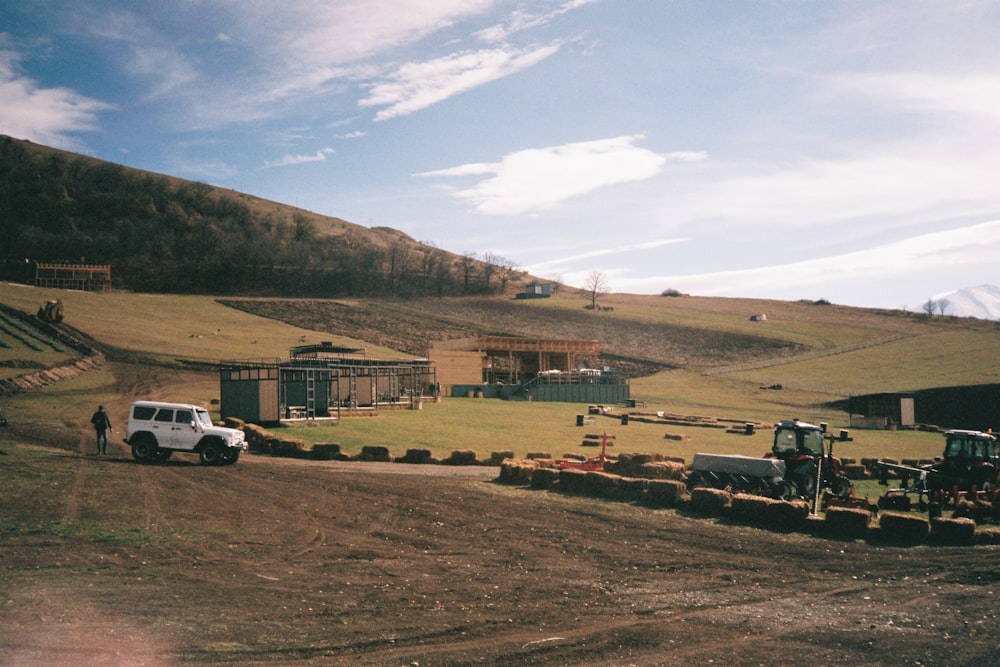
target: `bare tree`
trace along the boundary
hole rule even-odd
[[[946,310],[950,304],[947,299],[940,299],[937,303],[938,311],[941,316],[943,316],[946,314]]]
[[[484,261],[493,267],[496,274],[500,282],[500,292],[504,293],[507,283],[517,274],[517,264],[512,260],[488,252],[484,257]]]
[[[466,251],[459,260],[459,264],[463,283],[462,288],[463,294],[469,294],[470,284],[476,265],[476,253],[472,252]]]
[[[550,283],[550,292],[553,294],[557,293],[563,281],[563,276],[558,273],[554,273],[547,276]]]
[[[584,290],[590,295],[591,303],[591,309],[596,310],[596,305],[598,297],[606,293],[610,287],[606,276],[603,272],[596,270],[592,270],[588,276],[584,285]]]
[[[936,308],[936,303],[931,298],[927,298],[929,299],[923,304],[922,309],[927,315],[929,317],[933,316]]]

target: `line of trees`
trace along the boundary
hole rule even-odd
[[[503,290],[519,272],[514,262],[489,253],[480,258],[471,252],[458,256],[397,233],[349,225],[341,236],[322,235],[314,216],[280,207],[269,213],[256,212],[234,194],[201,183],[178,180],[52,150],[32,150],[23,142],[0,136],[0,267],[8,280],[13,266],[23,271],[25,260],[44,262],[79,262],[110,265],[115,286],[138,291],[224,294],[251,293],[290,296],[436,296],[491,293]]]

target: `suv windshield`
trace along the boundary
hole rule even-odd
[[[198,409],[196,412],[197,419],[203,426],[207,426],[209,427],[213,425],[209,415],[208,411],[203,409]]]

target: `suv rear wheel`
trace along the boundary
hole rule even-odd
[[[142,463],[146,463],[152,461],[156,455],[157,445],[155,438],[147,434],[141,434],[133,438],[132,447],[132,453],[135,460]]]

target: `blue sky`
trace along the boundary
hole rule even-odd
[[[500,255],[536,275],[580,286],[594,269],[604,273],[612,291],[657,294],[669,288],[696,295],[827,300],[848,305],[916,309],[930,297],[965,287],[1000,282],[1000,3],[991,1],[629,0],[267,0],[75,1],[0,0],[0,133],[136,167],[227,187],[369,226],[388,226],[452,252]]]

